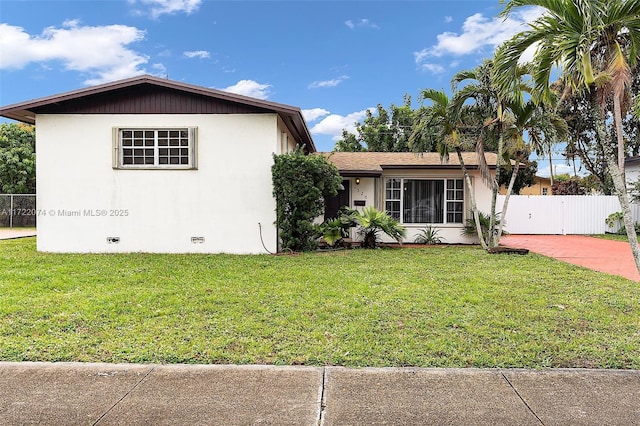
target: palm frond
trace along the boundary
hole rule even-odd
[[[492,190],[496,188],[497,183],[494,177],[491,173],[491,171],[487,162],[484,148],[484,144],[482,140],[482,134],[478,141],[475,145],[475,152],[479,168],[483,182]]]
[[[615,43],[610,62],[608,67],[607,72],[611,77],[611,83],[613,91],[613,96],[622,102],[629,93],[628,90],[631,85],[632,79],[632,74],[631,69],[626,59],[623,54],[619,44]]]

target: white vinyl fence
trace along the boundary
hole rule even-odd
[[[580,234],[603,234],[607,232],[616,232],[617,228],[613,229],[606,226],[605,219],[611,214],[622,210],[616,196],[597,196],[593,195],[579,196],[517,196],[511,195],[506,215],[505,230],[510,234],[547,234],[551,235]],[[640,221],[640,206],[633,204],[632,208],[635,221]],[[498,195],[498,212],[501,208],[505,197]]]

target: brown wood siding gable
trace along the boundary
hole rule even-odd
[[[271,112],[260,108],[244,104],[216,99],[209,97],[180,91],[148,84],[96,94],[84,98],[33,108],[37,114],[246,114]]]

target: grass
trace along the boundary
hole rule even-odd
[[[174,363],[259,363],[293,365],[488,367],[547,367],[640,368],[640,286],[632,281],[591,271],[536,255],[490,255],[474,247],[437,246],[411,249],[358,250],[279,256],[116,254],[51,254],[35,252],[35,238],[0,241],[0,361],[80,361]]]
[[[590,236],[615,241],[627,242],[629,241],[627,235],[625,234],[599,234]]]

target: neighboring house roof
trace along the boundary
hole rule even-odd
[[[625,159],[625,166],[633,166],[640,165],[640,156],[636,156],[634,157],[630,157]]]
[[[277,113],[300,145],[304,144],[308,151],[315,153],[316,149],[300,108],[235,94],[227,92],[146,75],[131,78],[1,107],[0,116],[35,125],[36,114],[217,114],[246,113]]]
[[[363,177],[370,176],[380,176],[385,169],[460,169],[460,164],[457,155],[451,154],[447,160],[441,158],[440,154],[432,152],[419,153],[373,152],[333,152],[331,153],[323,153],[339,170],[342,176],[359,176]],[[478,159],[475,152],[465,152],[461,154],[465,165],[468,169],[478,169]],[[485,153],[485,159],[490,168],[495,169],[497,157],[495,153]]]

